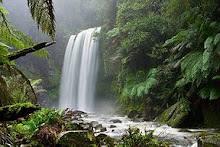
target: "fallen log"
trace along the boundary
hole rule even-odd
[[[39,106],[29,103],[16,103],[18,104],[3,106],[5,107],[0,107],[0,121],[11,121],[15,120],[20,117],[24,117],[28,115],[29,114],[33,113],[35,111],[39,110],[40,108]]]

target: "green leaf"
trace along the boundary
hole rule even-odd
[[[218,33],[215,37],[214,41],[214,45],[217,45],[220,41],[220,33]]]
[[[41,28],[42,32],[48,34],[54,41],[55,35],[55,21],[54,8],[52,0],[27,0],[29,9],[31,13],[32,18],[36,21],[38,28]]]
[[[38,128],[36,126],[34,123],[35,122],[30,121],[24,121],[23,124],[29,126],[29,131],[32,131]]]
[[[218,76],[215,76],[211,79],[214,80],[220,80],[220,75],[216,75]]]
[[[205,50],[203,54],[203,65],[202,69],[204,77],[207,77],[208,76],[211,69],[210,66],[211,68],[211,60],[213,53],[207,50]]]
[[[209,97],[210,95],[209,87],[207,86],[203,88],[199,91],[199,96],[203,99],[205,99]]]
[[[1,42],[0,43],[0,47],[4,47],[10,49],[11,49],[13,48]]]
[[[35,80],[29,79],[31,83],[32,87],[33,86],[39,85],[42,81],[42,79],[37,79]]]
[[[220,96],[220,90],[218,86],[213,86],[212,88],[211,86],[210,93],[210,100],[215,100],[219,98]]]
[[[145,79],[145,72],[143,71],[139,71],[136,73],[136,77],[140,80],[138,81],[144,81]]]
[[[178,87],[179,88],[184,86],[188,83],[190,83],[185,79],[184,78],[180,79],[180,80],[176,82],[175,87]]]
[[[215,37],[211,36],[207,38],[204,44],[204,48],[210,50],[210,51],[213,50],[213,44],[214,38]]]
[[[184,78],[189,82],[196,82],[197,84],[197,86],[199,86],[201,81],[199,79],[203,78],[202,77],[203,60],[203,53],[199,51],[197,52],[191,52],[185,56],[182,60],[181,64],[181,68]]]
[[[9,12],[5,10],[5,8],[1,6],[0,7],[0,12],[4,14],[9,14]]]
[[[219,42],[216,47],[216,51],[220,57],[220,42]]]
[[[113,29],[107,32],[107,36],[111,38],[118,36],[120,32],[120,30],[117,26],[117,28],[113,28]]]

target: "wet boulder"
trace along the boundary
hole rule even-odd
[[[219,147],[220,145],[220,134],[214,134],[212,135],[203,136],[202,139],[202,145],[205,147],[210,147],[208,146],[213,147]]]
[[[116,128],[116,126],[114,125],[110,125],[110,128]]]
[[[83,129],[84,130],[90,130],[91,126],[90,128],[90,124],[84,123],[86,124],[81,124],[81,126]]]
[[[92,121],[91,123],[90,121],[90,125],[93,127],[95,127],[99,125],[100,124],[96,121]]]
[[[106,146],[113,147],[114,145],[114,139],[105,134],[99,134],[96,138],[96,145],[101,146]]]
[[[180,127],[184,126],[184,122],[185,124],[188,118],[189,118],[190,112],[190,104],[187,100],[183,99],[185,100],[182,100],[173,105],[167,109],[157,118],[156,117],[156,122],[158,122],[162,123],[167,124],[173,127]]]
[[[99,124],[94,127],[96,130],[97,130],[102,128],[102,124]]]
[[[94,137],[94,135],[88,131],[82,130],[77,130],[73,131],[68,131],[60,133],[56,141],[56,145],[59,146],[73,146],[71,145],[83,147],[88,147],[93,145]]]
[[[141,115],[140,114],[139,112],[135,110],[131,110],[128,114],[128,118],[135,119],[133,118],[137,118]]]
[[[72,112],[76,115],[74,116],[77,116],[82,117],[87,115],[88,114],[84,112],[79,110],[76,110]]]
[[[113,119],[111,120],[110,121],[110,122],[117,123],[122,123],[122,121],[118,119]]]
[[[95,127],[94,127],[97,133],[98,132],[104,132],[108,130],[106,128],[101,125],[103,124],[99,124]]]
[[[100,130],[100,132],[104,132],[107,131],[106,127],[102,127]]]

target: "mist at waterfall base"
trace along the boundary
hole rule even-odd
[[[96,98],[94,97],[95,93],[95,89],[99,64],[99,37],[95,34],[100,32],[102,28],[98,27],[99,28],[92,28],[85,30],[81,32],[77,35],[73,35],[71,36],[67,45],[64,59],[62,73],[60,89],[59,108],[62,109],[68,108],[88,112],[94,112],[95,110],[100,111],[100,103],[96,102]],[[104,102],[104,104],[107,104],[105,107],[110,106],[109,103]]]

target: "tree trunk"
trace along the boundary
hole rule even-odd
[[[0,76],[0,107],[6,105],[11,104],[11,101],[12,99],[7,88],[7,85],[3,78]]]
[[[11,61],[19,58],[28,54],[39,50],[52,45],[57,42],[54,42],[56,41],[49,43],[48,42],[44,42],[37,45],[33,47],[25,49],[15,52],[11,53],[8,57],[9,61]]]
[[[144,95],[143,98],[143,115],[142,113],[144,119],[145,117],[146,119],[147,113],[147,95]]]

